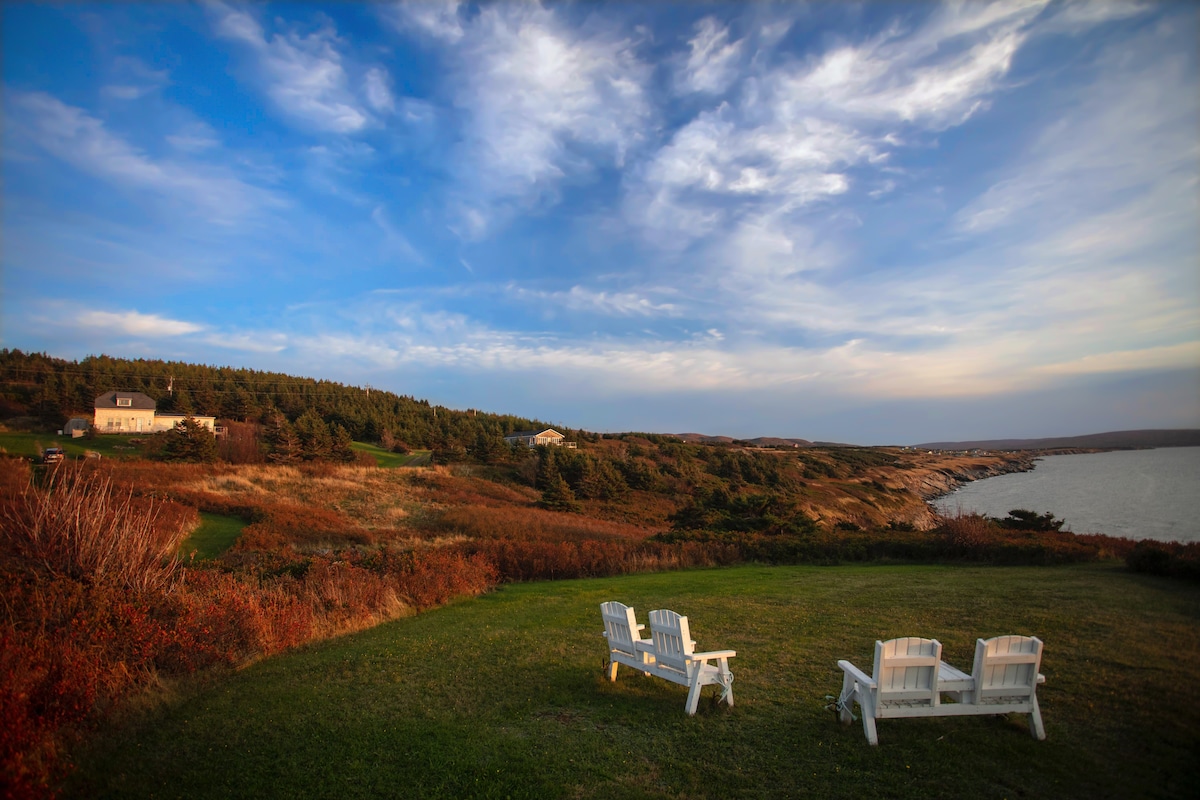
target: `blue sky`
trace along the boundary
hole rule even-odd
[[[1200,427],[1200,79],[1196,3],[1030,1],[1009,3],[581,3],[3,4],[3,289],[0,346],[72,358],[101,353],[256,368],[383,388],[452,407],[514,413],[590,430],[785,436],[868,444],[1078,434],[1129,428]]]

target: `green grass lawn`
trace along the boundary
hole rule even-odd
[[[359,442],[352,442],[352,448],[356,451],[367,453],[375,458],[377,466],[384,468],[427,465],[431,463],[431,451],[425,450],[415,450],[407,454],[400,454],[389,451],[375,445]]]
[[[1195,797],[1200,784],[1200,586],[1128,574],[1115,565],[1054,568],[972,568],[936,566],[750,567],[518,585],[182,687],[99,733],[67,790],[69,797],[744,798],[826,797],[839,798]],[[1009,633],[1036,634],[1046,642],[1040,698],[1048,739],[1032,739],[1023,716],[882,720],[878,747],[867,746],[860,722],[843,729],[824,705],[841,688],[840,657],[870,670],[875,639],[911,635],[939,638],[947,660],[969,671],[975,638]],[[716,687],[707,687],[696,717],[684,715],[685,688],[621,668],[615,685],[603,679],[604,645],[597,606],[610,598],[635,606],[642,623],[651,608],[669,607],[689,616],[699,649],[734,649],[735,708],[714,705]]]
[[[54,432],[44,433],[0,432],[0,446],[10,454],[36,458],[39,454],[39,448],[54,446],[62,447],[69,458],[82,457],[88,449],[99,453],[105,458],[125,458],[140,457],[140,448],[129,443],[130,438],[144,439],[148,434],[131,437],[116,435],[97,436],[90,439],[85,437],[74,439],[68,435],[60,436]]]
[[[179,547],[179,554],[185,560],[189,559],[194,551],[196,559],[210,559],[219,556],[235,543],[247,523],[236,517],[204,512],[200,512],[201,524]]]

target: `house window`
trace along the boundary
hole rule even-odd
[[[132,398],[124,398],[118,397],[116,403],[118,407],[131,407],[132,402]]]

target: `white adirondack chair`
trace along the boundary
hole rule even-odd
[[[688,715],[696,714],[702,686],[717,685],[721,687],[720,699],[732,707],[734,703],[732,687],[733,676],[728,667],[728,659],[736,656],[736,650],[711,651],[698,653],[694,651],[695,642],[691,639],[688,618],[670,610],[654,610],[649,613],[651,639],[654,661],[651,672],[659,677],[689,687],[685,710]]]
[[[615,682],[618,665],[623,664],[639,670],[648,675],[647,667],[654,662],[650,641],[641,638],[641,632],[645,626],[637,623],[634,609],[616,601],[601,603],[601,610],[605,630],[603,634],[608,641],[609,651],[609,662],[607,668],[609,680]]]
[[[865,735],[870,745],[878,745],[875,719],[928,716],[935,715],[940,705],[938,675],[941,664],[942,644],[934,639],[909,637],[876,642],[873,671],[873,676],[868,676],[850,662],[842,660],[837,663],[844,673],[843,688],[838,705],[841,721],[848,725],[852,720],[852,706],[855,701],[860,705]]]
[[[979,713],[999,714],[1008,713],[1028,713],[1030,733],[1038,740],[1045,740],[1045,732],[1036,695],[1037,686],[1046,679],[1039,672],[1044,643],[1035,637],[1007,635],[977,641],[972,674],[972,688],[961,693],[961,702],[979,707]]]
[[[1043,643],[1034,637],[1003,636],[977,641],[973,673],[969,675],[941,660],[942,645],[935,639],[905,638],[876,643],[873,676],[868,676],[848,661],[837,662],[844,674],[842,693],[838,701],[839,717],[844,724],[851,723],[853,705],[856,701],[861,709],[865,736],[871,745],[878,745],[875,719],[889,718],[977,715],[992,715],[1016,712],[1030,714],[1030,730],[1037,739],[1044,740],[1045,734],[1036,698],[1036,685],[1045,681],[1039,671]],[[941,703],[942,693],[958,702]]]

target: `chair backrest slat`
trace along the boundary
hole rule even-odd
[[[937,640],[909,637],[876,642],[874,669],[873,676],[877,684],[878,702],[882,705],[899,702],[910,704],[935,706],[939,704],[937,676],[940,663],[942,646]]]
[[[656,662],[660,666],[686,674],[688,669],[687,657],[694,652],[694,644],[691,639],[688,618],[666,608],[649,612],[649,624]]]
[[[604,622],[605,632],[610,648],[624,652],[630,655],[636,655],[634,641],[640,638],[637,632],[637,626],[634,609],[616,601],[609,601],[601,604],[602,617]]]
[[[986,640],[977,640],[973,673],[977,702],[1007,698],[1017,699],[1030,697],[1035,693],[1044,643],[1035,637],[1017,636],[1001,636]]]

